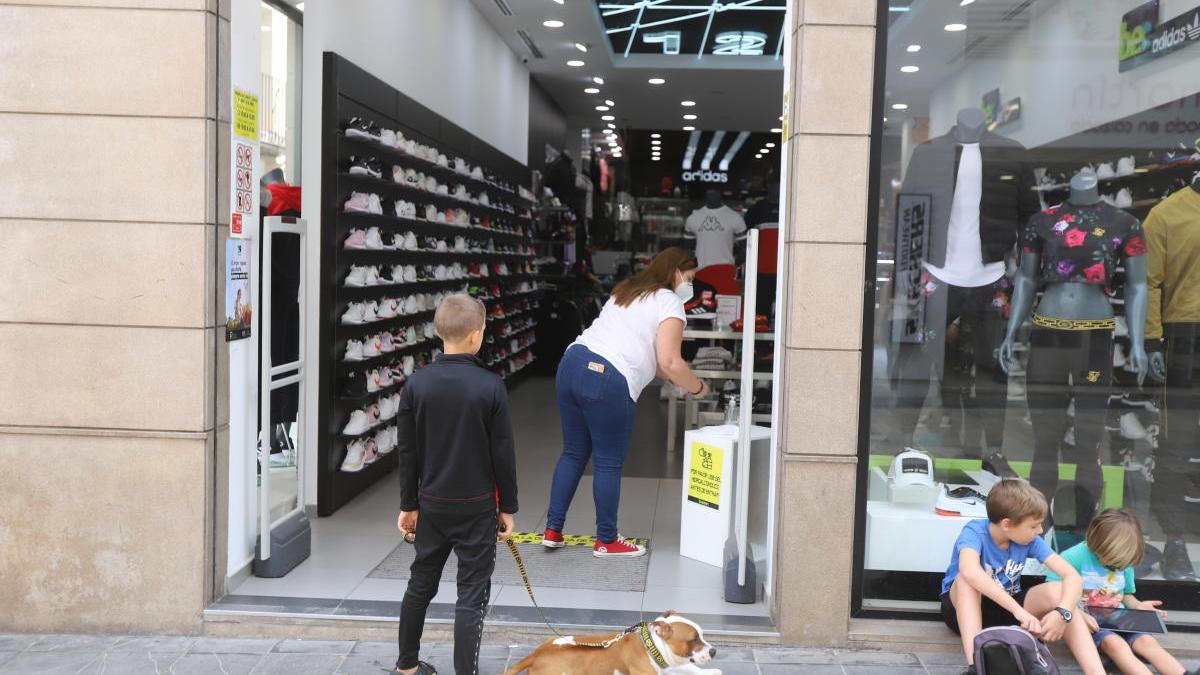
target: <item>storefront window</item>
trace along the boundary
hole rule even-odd
[[[274,171],[282,172],[282,177],[277,174],[269,181],[298,185],[300,181],[300,140],[301,118],[300,94],[302,51],[302,26],[273,4],[264,2],[261,9],[262,52],[261,57],[262,80],[261,87],[261,118],[260,131],[262,175],[267,176]],[[302,11],[303,2],[295,6]]]
[[[1200,562],[1200,172],[1200,13],[1196,0],[1070,0],[930,2],[893,0],[887,16],[886,75],[877,92],[882,128],[873,250],[876,300],[867,317],[872,329],[869,438],[862,449],[865,480],[861,597],[863,609],[933,610],[955,540],[971,518],[986,518],[985,497],[1002,477],[1027,478],[1050,503],[1042,535],[1056,552],[1083,542],[1091,520],[1104,509],[1123,508],[1137,516],[1145,535],[1145,559],[1135,568],[1139,596],[1165,600],[1175,621],[1192,621],[1200,607],[1195,563]],[[1030,560],[1027,585],[1045,570]]]

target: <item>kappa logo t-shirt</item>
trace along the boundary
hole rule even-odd
[[[697,260],[700,268],[718,264],[734,264],[733,245],[735,237],[746,231],[746,224],[742,216],[732,209],[724,205],[716,209],[702,207],[692,212],[685,224],[685,230],[695,236],[697,241]]]

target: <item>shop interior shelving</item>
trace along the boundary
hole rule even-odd
[[[530,184],[530,173],[526,167],[341,57],[328,51],[324,56],[323,120],[322,124],[321,255],[318,476],[318,515],[330,515],[398,466],[395,451],[356,472],[340,471],[348,443],[357,438],[341,433],[353,411],[403,387],[399,382],[358,401],[341,398],[344,381],[353,373],[365,373],[406,357],[428,360],[441,345],[437,338],[426,338],[421,328],[433,320],[433,309],[364,324],[345,325],[340,322],[350,303],[470,290],[484,301],[488,311],[488,342],[479,355],[498,372],[533,346],[510,350],[511,341],[533,335],[537,298],[532,225],[536,204],[511,187]],[[487,275],[347,288],[344,283],[352,265],[450,266],[456,263],[487,269]],[[484,170],[483,180],[369,139],[346,135],[344,129],[352,117],[361,117],[437,150],[452,159],[459,157]],[[420,240],[430,237],[448,242],[448,250],[345,249],[345,241],[351,230],[374,227],[383,235],[412,233]],[[416,344],[399,343],[394,351],[361,361],[344,361],[348,341],[404,327],[418,328]],[[424,173],[449,186],[464,185],[471,196],[487,193],[490,206],[391,180],[394,165]],[[474,225],[466,226],[398,216],[390,205],[399,200],[415,203],[420,213],[430,204],[442,212],[452,208],[468,212]],[[378,195],[383,205],[383,214],[347,212],[343,206],[353,191]],[[383,170],[383,178],[349,173],[350,157],[377,158]],[[453,245],[457,236],[496,250],[456,251]],[[386,421],[358,437],[366,437],[391,425]],[[502,263],[509,274],[497,274]],[[511,213],[496,206],[511,205]]]

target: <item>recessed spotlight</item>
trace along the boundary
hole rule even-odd
[[[909,106],[903,103],[896,103],[891,106],[893,110],[907,110]]]
[[[754,158],[757,160],[758,159],[762,159],[762,155],[760,154],[756,154]]]
[[[601,118],[604,121],[612,121],[616,118],[612,115],[602,115]]]
[[[651,136],[652,139],[657,139],[661,138],[661,134],[659,133],[652,133]]]
[[[580,51],[586,53],[588,50],[588,46],[582,43],[575,43],[575,47]]]
[[[904,73],[916,73],[921,69],[915,65],[906,65],[901,67],[900,66],[900,71]]]
[[[883,122],[888,122],[888,117],[884,116],[886,117],[883,117]]]
[[[959,23],[952,23],[944,26],[944,30],[948,32],[959,32],[964,31],[968,28],[965,24]]]
[[[685,114],[684,116],[683,114],[683,119],[688,120],[694,120],[698,118],[699,117],[695,114]]]
[[[769,154],[770,150],[770,148],[769,148],[763,147],[765,148],[760,149],[759,153],[762,154]]]
[[[610,106],[615,106],[615,102],[611,100],[605,100],[605,105]]]
[[[782,133],[782,129],[780,128],[772,128],[771,130],[770,128],[770,133],[774,133],[777,134]]]
[[[765,144],[765,147],[770,148],[772,148],[776,147],[776,144],[772,142],[769,142]]]
[[[549,28],[561,28],[564,26],[564,22],[560,20],[543,20],[543,26]]]
[[[660,157],[656,156],[654,157],[652,157],[652,161],[660,161],[661,159]]]
[[[665,84],[666,80],[660,77],[654,77],[648,79],[648,83],[652,85],[660,85]]]
[[[584,92],[587,94],[598,94],[600,93],[600,89],[595,87],[587,87],[589,88],[585,88]]]
[[[661,145],[661,140],[655,139],[651,139],[651,144],[656,146]]]
[[[603,112],[608,112],[610,109],[610,107],[606,105],[597,105],[596,107],[595,105],[595,110]]]
[[[906,51],[910,53],[915,53],[921,50],[921,44],[911,44],[907,46]]]
[[[615,123],[609,122],[608,124],[607,122],[607,127],[610,129],[615,129],[616,127]]]
[[[683,127],[682,130],[687,131],[692,131],[696,130],[694,126],[689,125]]]
[[[683,100],[685,101],[681,101],[681,105],[685,107],[692,107],[696,105],[696,102],[691,100]]]
[[[584,61],[580,60],[569,60],[566,65],[573,67],[582,67],[586,65]]]
[[[555,0],[553,1],[562,6],[565,2],[565,0]]]
[[[597,84],[598,85],[604,85],[604,79],[600,77],[596,76],[595,75],[592,79],[593,83]]]
[[[966,6],[974,3],[976,1],[974,0],[961,0],[960,2],[960,6]]]
[[[616,140],[611,140],[607,143],[609,147],[613,147],[614,148],[618,146],[619,144]]]

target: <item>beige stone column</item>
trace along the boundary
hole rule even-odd
[[[213,496],[218,402],[216,368],[218,348],[217,277],[218,0],[4,0],[0,12],[0,330],[0,631],[194,632],[211,593]]]
[[[792,0],[792,56],[788,83],[787,158],[789,170],[786,209],[784,351],[780,374],[783,381],[779,529],[776,611],[785,642],[826,646],[846,643],[850,605],[859,415],[860,379],[868,179],[876,9],[875,0]]]

